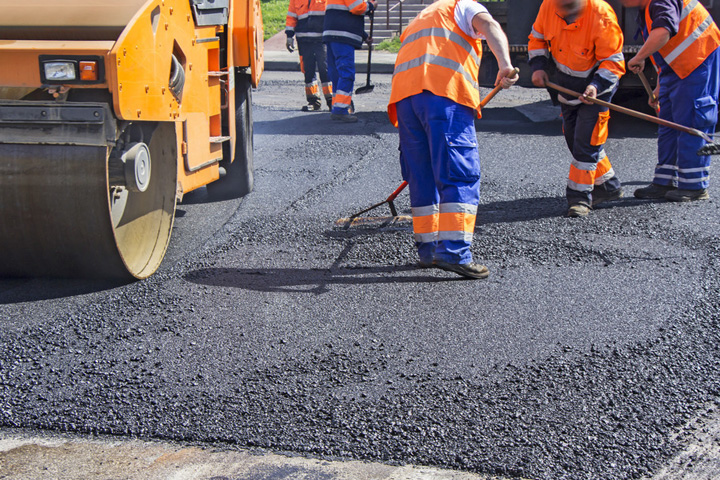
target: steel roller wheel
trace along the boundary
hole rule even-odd
[[[177,143],[174,124],[165,122],[156,128],[147,147],[153,165],[146,191],[136,192],[109,185],[108,174],[109,147],[72,145],[0,144],[0,212],[3,220],[0,224],[0,276],[46,276],[111,278],[127,280],[148,277],[159,267],[169,242],[175,211],[177,173]]]

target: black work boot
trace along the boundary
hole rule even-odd
[[[634,197],[642,199],[661,199],[665,198],[666,194],[671,191],[676,190],[676,187],[669,185],[661,185],[652,183],[648,185],[648,186],[636,189],[634,192]]]
[[[321,102],[319,98],[309,100],[308,105],[302,107],[301,111],[315,111],[320,110],[322,106]]]
[[[489,271],[487,267],[473,262],[462,264],[454,264],[442,261],[436,260],[432,263],[437,267],[443,270],[453,272],[465,277],[475,279],[483,279],[489,277]]]
[[[709,195],[706,189],[690,190],[680,189],[676,189],[667,192],[664,198],[670,201],[679,202],[686,202],[698,200],[705,200],[709,199]]]
[[[325,97],[328,108],[331,112],[332,109],[332,105],[333,101],[332,95],[329,95]]]
[[[622,188],[619,188],[609,191],[602,188],[595,188],[592,193],[592,205],[593,207],[602,203],[615,200],[622,198],[623,194]]]

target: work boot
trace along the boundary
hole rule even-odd
[[[356,123],[358,120],[357,116],[356,116],[352,114],[338,114],[332,113],[331,116],[332,120],[347,123]]]
[[[314,100],[309,102],[308,105],[302,107],[301,111],[316,111],[321,109],[322,105],[320,99],[316,99]]]
[[[665,198],[666,194],[671,191],[676,190],[676,187],[669,185],[661,185],[652,183],[648,185],[648,186],[636,189],[634,192],[634,197],[642,199],[661,199]]]
[[[604,202],[616,200],[622,198],[623,194],[622,188],[618,188],[610,191],[600,188],[598,189],[594,189],[592,193],[592,205],[593,207]]]
[[[664,198],[670,201],[679,202],[687,202],[697,200],[705,200],[709,199],[709,195],[707,189],[691,190],[680,189],[676,189],[667,192]]]
[[[329,110],[331,111],[332,109],[332,101],[333,103],[332,95],[331,95],[324,97],[326,98],[326,102]]]
[[[487,278],[489,275],[489,271],[487,267],[473,262],[462,264],[455,264],[437,260],[432,263],[437,267],[443,270],[453,272],[468,278],[479,279]]]
[[[567,217],[575,217],[573,218],[582,217],[586,217],[590,213],[591,209],[588,205],[581,203],[577,203],[579,204],[574,204],[569,206],[567,213]]]

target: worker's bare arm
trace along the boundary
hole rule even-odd
[[[490,48],[497,60],[499,68],[498,74],[495,85],[502,84],[503,88],[508,88],[514,84],[517,80],[519,76],[508,78],[507,75],[511,73],[514,67],[511,62],[509,52],[508,40],[499,23],[488,13],[479,13],[473,17],[472,24],[476,32],[484,36]]]

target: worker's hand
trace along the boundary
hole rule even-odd
[[[596,98],[597,96],[597,88],[593,85],[588,85],[585,90],[583,94],[579,98],[579,99],[582,103],[590,105],[594,103],[593,102],[587,99],[590,98]]]
[[[286,44],[287,50],[292,53],[292,51],[293,53],[295,48],[294,43],[294,37],[287,37]]]
[[[368,36],[365,41],[365,43],[369,46],[371,46],[373,41],[373,38],[369,36]]]
[[[643,70],[645,65],[645,58],[640,59],[637,55],[628,61],[626,65],[627,69],[631,71],[636,74]]]
[[[501,85],[503,89],[509,88],[516,83],[519,78],[518,74],[514,72],[514,66],[509,66],[499,70],[498,74],[496,79],[495,86]]]
[[[532,75],[532,82],[534,86],[539,87],[545,87],[549,79],[547,72],[544,70],[536,70]]]
[[[659,89],[660,91],[659,84],[658,84],[653,91],[653,95],[648,99],[648,103],[650,107],[654,109],[654,111],[659,112],[660,107],[659,102]]]

